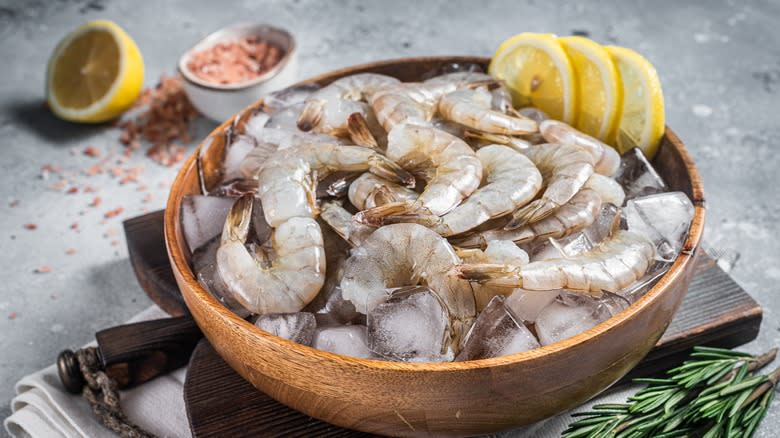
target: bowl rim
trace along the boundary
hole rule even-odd
[[[339,362],[344,365],[368,369],[421,373],[432,372],[457,372],[521,364],[543,356],[554,356],[576,345],[584,343],[614,329],[618,329],[657,300],[665,289],[684,274],[684,266],[693,260],[700,245],[704,227],[705,201],[701,177],[689,153],[677,135],[666,125],[664,135],[679,154],[691,180],[692,199],[694,214],[687,239],[680,254],[670,268],[644,296],[616,315],[584,332],[549,345],[509,355],[483,359],[458,362],[397,362],[359,358],[332,353],[290,341],[263,331],[226,308],[198,282],[184,256],[184,242],[177,242],[175,230],[180,214],[180,200],[183,196],[183,179],[188,170],[194,166],[205,142],[216,133],[220,133],[231,126],[236,115],[221,124],[205,137],[182,165],[172,185],[164,215],[164,231],[169,257],[178,273],[191,289],[192,293],[217,317],[224,323],[290,349],[292,354],[309,355],[321,360]],[[438,62],[466,62],[488,64],[491,58],[476,56],[431,56],[427,57],[407,57],[355,65],[334,70],[294,83],[293,87],[354,73],[367,69],[391,65],[425,61]],[[238,112],[238,116],[263,104],[261,99]],[[184,293],[185,303],[188,297]]]
[[[183,53],[177,63],[177,70],[184,80],[193,86],[213,91],[226,92],[239,92],[256,86],[268,81],[280,73],[287,65],[297,50],[296,41],[293,35],[285,29],[264,23],[240,22],[223,27],[202,38]],[[216,44],[224,34],[232,30],[251,30],[251,33],[255,34],[262,30],[274,32],[279,34],[288,41],[289,46],[285,48],[285,52],[278,63],[261,75],[251,80],[234,84],[215,84],[198,78],[187,66],[187,62],[191,54],[197,51],[206,49]]]

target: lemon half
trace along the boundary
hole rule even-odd
[[[587,38],[576,36],[558,38],[570,60],[574,71],[577,83],[577,100],[578,106],[576,110],[575,127],[582,131],[603,141],[609,141],[614,139],[618,116],[621,110],[623,89],[620,83],[620,76],[608,52],[600,45]]]
[[[488,70],[491,75],[504,81],[512,94],[514,106],[519,108],[531,106],[541,109],[551,117],[572,124],[576,115],[576,86],[572,65],[557,38],[553,34],[521,33],[503,42],[499,47],[493,57]]]
[[[96,20],[89,22],[70,33],[60,41],[50,58],[47,70],[46,94],[49,106],[58,117],[75,122],[98,123],[116,118],[134,102],[140,93],[143,84],[144,66],[140,52],[134,41],[116,24],[107,20]]]
[[[664,101],[660,82],[656,70],[649,61],[634,51],[626,48],[614,46],[605,46],[619,72],[623,89],[623,106],[614,143],[621,154],[635,146],[641,148],[648,158],[652,158],[656,152],[665,128],[665,122]]]

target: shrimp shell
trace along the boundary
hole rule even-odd
[[[444,118],[461,124],[476,130],[489,133],[505,135],[518,135],[536,132],[538,127],[536,122],[528,118],[509,115],[491,109],[492,99],[490,92],[483,88],[473,89],[463,88],[448,94],[441,98],[438,105],[438,111]]]
[[[485,184],[454,209],[442,216],[421,214],[413,211],[403,214],[385,217],[386,222],[415,222],[429,227],[443,236],[450,236],[468,231],[493,218],[501,216],[530,201],[541,188],[542,178],[540,173],[528,158],[508,147],[499,145],[491,145],[478,150],[477,155],[482,165]]]
[[[320,228],[316,221],[310,218],[300,217],[292,218],[279,225],[274,231],[271,238],[274,255],[269,261],[260,260],[247,250],[246,243],[250,228],[254,196],[247,194],[238,199],[230,210],[224,228],[220,245],[217,251],[217,269],[220,277],[235,299],[248,310],[254,313],[282,313],[299,311],[317,295],[324,283],[326,266],[323,239]],[[270,266],[265,265],[270,261]]]
[[[451,272],[453,267],[461,261],[447,240],[426,227],[415,224],[392,224],[378,229],[365,240],[362,245],[354,249],[345,266],[341,286],[343,298],[351,301],[359,312],[366,314],[385,300],[387,289],[422,284],[432,289],[446,305],[452,321],[453,334],[457,338],[464,334],[469,322],[475,315],[474,295],[470,284],[459,279]]]
[[[414,177],[384,156],[369,148],[326,143],[319,144],[307,144],[275,152],[263,164],[257,176],[260,183],[258,194],[262,202],[266,219],[271,226],[275,227],[292,217],[314,217],[317,211],[316,200],[316,186],[318,180],[335,171],[368,171],[413,186]]]
[[[412,190],[382,178],[370,173],[364,173],[350,184],[348,192],[348,197],[353,206],[359,210],[368,209],[391,202],[404,201],[415,201],[419,194]]]
[[[516,229],[509,230],[499,229],[483,231],[452,242],[456,246],[465,248],[486,247],[491,240],[512,241],[517,245],[551,237],[559,238],[583,229],[594,222],[600,210],[602,199],[598,192],[584,187],[569,201],[551,215],[534,223],[528,224]]]
[[[361,224],[352,220],[353,215],[349,212],[339,203],[335,201],[329,201],[322,204],[320,214],[320,218],[333,229],[336,233],[353,247],[360,246],[368,236],[370,236],[377,228]]]
[[[549,143],[570,144],[581,147],[587,151],[593,156],[594,168],[595,172],[603,175],[610,176],[614,175],[618,170],[620,163],[620,155],[616,150],[595,138],[577,130],[566,123],[554,120],[546,120],[540,123],[539,128],[541,134]]]
[[[303,131],[309,131],[313,129],[318,132],[335,135],[344,135],[348,130],[348,117],[354,113],[360,113],[365,119],[373,117],[369,114],[370,106],[360,101],[366,100],[369,95],[386,86],[401,83],[398,79],[384,75],[369,73],[362,73],[340,78],[323,88],[316,91],[307,97],[297,121],[298,128]]]
[[[428,213],[439,216],[449,212],[479,187],[482,176],[482,166],[475,152],[461,139],[431,127],[404,124],[394,127],[388,137],[387,156],[406,169],[428,174],[426,187],[415,202],[415,207],[408,207],[408,203],[396,204],[389,204],[359,213],[358,219],[370,224],[380,222],[382,217],[398,211],[399,207],[403,210],[425,208]]]
[[[652,242],[640,234],[623,230],[619,230],[593,250],[568,258],[551,259],[534,262],[520,267],[507,264],[477,264],[456,266],[455,270],[460,277],[497,286],[541,291],[563,289],[568,289],[598,294],[602,292],[616,292],[629,285],[643,276],[655,257],[656,249]]]
[[[547,187],[540,198],[521,208],[512,213],[513,218],[505,229],[514,229],[526,224],[536,222],[550,215],[558,208],[567,202],[578,192],[593,173],[592,155],[578,146],[569,145],[543,144],[530,147],[523,152],[536,166],[541,172]]]

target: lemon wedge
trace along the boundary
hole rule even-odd
[[[519,108],[532,106],[540,109],[556,120],[573,123],[576,115],[576,86],[573,69],[568,57],[554,34],[522,33],[508,39],[501,44],[494,55],[488,69],[489,74],[505,82],[512,95],[514,105]]]
[[[656,70],[649,61],[634,51],[626,48],[614,46],[605,46],[606,50],[610,55],[618,70],[621,80],[623,91],[623,105],[614,142],[618,149],[622,153],[635,146],[641,148],[648,158],[652,158],[656,152],[665,128],[665,122],[664,101],[660,82]]]
[[[70,33],[59,42],[48,62],[46,91],[48,104],[54,113],[60,118],[74,122],[97,123],[106,121],[117,117],[131,105],[139,95],[143,84],[144,66],[140,52],[134,41],[116,24],[107,20],[95,20],[87,23]]]
[[[576,128],[603,141],[614,139],[622,98],[623,89],[620,83],[620,77],[614,64],[607,51],[600,45],[587,38],[576,36],[558,38],[570,60],[575,74],[577,86],[577,104],[576,115],[574,123]]]

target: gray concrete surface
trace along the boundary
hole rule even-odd
[[[765,318],[759,339],[744,348],[755,353],[780,344],[778,282],[780,278],[778,167],[780,72],[780,2],[696,1],[627,2],[618,0],[580,4],[539,1],[466,2],[268,1],[221,2],[205,1],[127,2],[93,1],[0,1],[0,202],[0,419],[8,415],[13,383],[22,376],[51,363],[59,350],[91,341],[95,330],[120,323],[150,304],[135,282],[121,235],[121,220],[147,209],[161,209],[176,169],[160,167],[138,153],[130,163],[144,165],[143,181],[150,189],[140,192],[135,184],[119,185],[115,178],[74,176],[78,186],[93,185],[97,193],[65,194],[48,188],[57,178],[41,179],[41,167],[49,162],[75,174],[96,161],[79,153],[88,144],[107,152],[120,150],[117,130],[109,126],[76,126],[56,120],[42,105],[46,61],[58,39],[84,21],[103,17],[115,20],[137,40],[146,62],[146,85],[153,85],[162,73],[172,73],[178,56],[204,34],[230,23],[253,20],[286,26],[296,35],[300,47],[301,77],[356,63],[406,56],[441,54],[489,55],[504,38],[522,31],[565,33],[586,32],[597,41],[636,48],[654,62],[664,86],[668,122],[686,143],[703,174],[708,204],[707,240],[712,247],[733,249],[741,255],[731,274],[765,307]],[[780,402],[776,401],[757,436],[772,437],[780,427]],[[124,213],[101,224],[105,211],[122,206]],[[195,129],[196,139],[213,126],[203,121]],[[87,206],[95,194],[104,200],[98,208]],[[50,274],[33,273],[41,265],[51,266]],[[37,223],[35,231],[23,229],[24,223]],[[80,225],[78,233],[68,227],[76,221]],[[147,192],[152,194],[152,202],[142,202]],[[77,254],[65,254],[68,247],[76,248]]]

